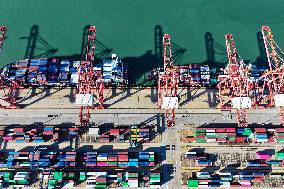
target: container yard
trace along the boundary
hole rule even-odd
[[[281,15],[284,3],[279,1],[268,2],[264,0],[234,1],[146,0],[91,1],[67,0],[31,1],[3,0],[0,9],[0,188],[27,188],[34,189],[73,188],[77,189],[90,188],[137,188],[176,189],[199,188],[284,188],[284,79],[284,46],[282,36],[284,32]]]

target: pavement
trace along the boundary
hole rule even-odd
[[[107,89],[105,95],[107,108],[102,110],[91,110],[91,117],[90,121],[95,125],[113,125],[118,126],[135,125],[139,124],[157,126],[158,131],[162,134],[161,141],[153,143],[144,143],[138,150],[154,149],[162,154],[163,183],[162,188],[174,189],[179,188],[186,188],[182,183],[182,174],[184,169],[181,165],[181,158],[188,148],[202,148],[218,150],[223,150],[224,148],[241,149],[255,148],[260,149],[274,148],[277,149],[282,148],[277,143],[267,144],[230,145],[226,144],[208,143],[201,144],[195,143],[187,143],[180,141],[180,131],[184,129],[189,129],[212,123],[236,124],[236,113],[234,110],[230,111],[222,111],[215,108],[216,103],[211,95],[216,93],[216,90],[203,89],[195,90],[194,95],[191,89],[180,88],[180,108],[176,110],[176,125],[171,128],[166,128],[164,124],[164,111],[156,108],[155,94],[151,88],[141,89],[120,89]],[[22,109],[9,110],[5,109],[0,109],[0,116],[1,126],[14,125],[20,124],[25,125],[66,125],[70,124],[75,125],[79,125],[79,108],[74,105],[74,101],[72,101],[74,90],[69,88],[61,89],[26,89],[22,91],[19,100]],[[277,114],[278,110],[274,108],[263,110],[249,110],[249,123],[252,124],[256,123],[261,124],[271,123],[276,125],[280,125],[280,120]],[[1,149],[10,150],[8,149],[20,150],[28,146],[47,145],[56,145],[52,142],[38,143],[26,143],[22,144],[10,142],[1,145]],[[87,143],[78,139],[78,148],[86,146],[93,149],[99,149],[106,145],[102,143]],[[136,150],[129,148],[129,143],[107,143],[112,149],[121,149]],[[70,143],[68,141],[57,144],[56,149],[74,149],[76,145],[74,141]]]

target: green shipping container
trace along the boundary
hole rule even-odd
[[[134,178],[137,178],[138,177],[138,173],[130,173],[129,172],[128,177]]]
[[[205,143],[206,141],[206,139],[204,138],[196,138],[196,142],[199,143]]]
[[[284,160],[284,153],[282,152],[277,152],[276,155],[277,160]]]
[[[96,188],[106,188],[107,187],[106,183],[105,185],[96,185]]]
[[[21,183],[25,183],[29,181],[27,180],[17,180],[17,182]]]
[[[159,177],[160,179],[160,174],[159,173],[157,174],[150,174],[150,178],[158,178]]]
[[[84,172],[80,172],[80,175],[79,180],[83,180],[82,181],[86,180],[86,173]]]
[[[187,180],[188,187],[190,188],[194,187],[198,187],[198,180]]]
[[[128,187],[128,182],[124,182],[122,183],[123,187]]]
[[[196,129],[195,132],[198,133],[205,133],[205,130],[200,130]]]

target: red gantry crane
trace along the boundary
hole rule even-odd
[[[5,98],[3,100],[10,104],[7,106],[0,105],[1,108],[12,109],[20,108],[17,106],[16,99],[17,91],[20,89],[21,85],[21,83],[17,80],[12,80],[6,77],[2,74],[0,76],[0,89],[2,89]],[[0,54],[2,53],[2,49],[4,41],[6,36],[7,28],[6,26],[0,26]]]
[[[166,124],[169,128],[170,127],[175,125],[175,108],[178,108],[178,99],[177,94],[179,78],[179,71],[178,67],[173,66],[172,49],[171,43],[171,39],[169,34],[164,34],[163,40],[164,56],[164,72],[160,72],[159,74],[158,85],[158,108],[166,109],[165,110],[165,114]]]
[[[85,55],[82,59],[78,68],[78,88],[79,92],[76,95],[76,105],[80,106],[80,120],[81,126],[85,127],[89,125],[90,113],[90,109],[103,109],[104,98],[103,93],[104,95],[104,84],[101,72],[94,72],[93,68],[95,55],[96,43],[96,27],[91,25],[88,32],[88,36],[87,43],[85,49]]]
[[[284,114],[283,110],[284,104],[284,62],[283,57],[284,59],[284,53],[279,47],[275,41],[274,42],[273,35],[271,29],[267,26],[262,26],[262,34],[266,51],[267,61],[268,59],[269,69],[259,78],[260,82],[264,81],[263,82],[261,97],[262,101],[266,102],[267,106],[275,106],[279,107],[279,115],[281,119],[281,123],[284,124]]]
[[[248,118],[247,109],[251,108],[252,104],[252,101],[250,96],[253,84],[249,80],[249,68],[244,62],[239,55],[236,49],[232,34],[225,35],[227,51],[228,60],[228,64],[224,71],[226,75],[218,78],[219,80],[218,88],[219,90],[219,103],[217,108],[224,109],[237,109],[237,121],[239,127],[248,127]]]

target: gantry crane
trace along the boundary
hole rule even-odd
[[[5,40],[7,28],[6,26],[0,26],[0,53],[1,55],[4,40]]]
[[[78,84],[78,94],[76,94],[76,104],[80,106],[80,120],[81,126],[85,127],[89,125],[90,113],[90,109],[102,109],[104,108],[103,104],[104,100],[103,91],[104,93],[104,83],[102,77],[102,72],[94,72],[93,69],[95,53],[96,45],[96,26],[90,26],[88,33],[87,43],[85,49],[85,55],[83,56],[79,66],[78,67],[78,77],[79,75]]]
[[[218,79],[220,80],[218,85],[219,93],[218,97],[220,102],[216,108],[225,109],[237,109],[237,119],[239,127],[244,127],[248,126],[248,118],[247,109],[251,108],[252,105],[252,101],[250,97],[250,92],[252,89],[253,84],[249,80],[249,66],[246,65],[237,52],[232,34],[225,35],[227,51],[228,60],[229,62],[224,71],[226,76]]]
[[[1,76],[0,74],[0,89],[2,89],[3,90],[4,98],[3,100],[10,104],[7,106],[0,105],[1,108],[11,109],[15,109],[18,108],[16,101],[16,98],[17,92],[20,88],[21,86],[21,82],[17,80],[16,79],[12,80],[8,78],[2,74]],[[0,54],[1,54],[4,41],[6,36],[7,28],[6,26],[0,26]]]
[[[158,86],[158,100],[157,104],[159,109],[160,108],[165,109],[165,112],[166,124],[169,128],[170,127],[175,125],[175,108],[178,108],[178,95],[177,97],[179,78],[179,68],[174,66],[173,63],[172,52],[171,39],[169,34],[164,34],[163,40],[164,56],[164,71],[159,73]]]
[[[268,106],[275,106],[279,107],[279,115],[281,119],[281,123],[284,124],[284,114],[283,110],[284,104],[284,63],[283,56],[284,58],[284,53],[279,47],[275,41],[274,42],[273,35],[271,29],[267,26],[262,26],[262,34],[264,42],[268,64],[269,64],[269,69],[261,76],[259,80],[262,82],[263,81],[261,97],[262,95],[262,101],[266,102]]]

